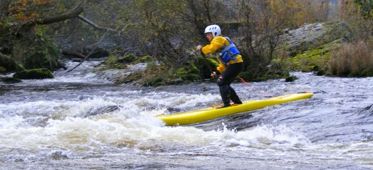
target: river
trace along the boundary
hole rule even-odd
[[[312,99],[274,106],[251,112],[239,114],[195,125],[170,127],[165,125],[154,116],[161,113],[170,113],[207,107],[220,102],[217,86],[213,83],[194,83],[185,85],[167,86],[153,88],[128,85],[115,85],[98,73],[92,72],[92,66],[100,63],[95,61],[85,63],[72,72],[58,71],[55,79],[43,80],[30,80],[15,84],[0,84],[0,169],[308,169],[373,169],[373,78],[343,78],[316,76],[310,73],[291,73],[299,78],[294,82],[286,82],[282,79],[262,82],[239,83],[232,85],[243,100],[262,99],[275,96],[307,91],[315,93]],[[69,62],[70,67],[78,63]]]

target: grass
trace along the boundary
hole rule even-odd
[[[373,47],[369,43],[362,41],[350,43],[343,44],[338,50],[334,50],[329,63],[329,70],[332,75],[340,76],[353,77],[358,77],[373,76]]]

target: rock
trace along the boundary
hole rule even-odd
[[[285,80],[285,82],[293,82],[298,79],[296,76],[288,76]]]
[[[110,113],[116,111],[120,109],[118,106],[114,105],[110,106],[108,106],[97,108],[91,110],[83,116],[86,117],[100,115],[107,113]]]
[[[102,58],[107,57],[111,54],[106,50],[101,48],[95,48],[93,49],[94,51],[92,52],[92,47],[85,47],[83,50],[84,56],[89,55],[87,54],[91,54],[89,56],[89,58]]]
[[[317,71],[316,72],[317,77],[318,76],[322,76],[326,74],[325,70],[319,70]]]
[[[43,68],[39,69],[33,69],[21,71],[15,73],[13,77],[15,78],[22,79],[41,79],[52,78],[54,77],[51,71],[47,69]]]
[[[289,52],[289,55],[294,56],[297,54],[301,53],[310,49],[317,48],[323,45],[334,41],[340,39],[345,40],[351,38],[352,34],[347,24],[342,22],[330,22],[326,23],[317,23],[304,25],[304,26],[297,29],[286,31],[287,33],[280,37],[281,44],[278,48]]]
[[[0,54],[0,73],[10,72],[11,71],[15,71],[17,69],[17,65],[15,61],[10,57],[1,53]]]
[[[5,83],[12,84],[21,82],[21,80],[17,78],[9,77],[4,77],[6,78],[1,78],[0,80]]]
[[[64,153],[61,151],[56,151],[52,153],[51,153],[50,157],[54,160],[61,160],[68,159],[68,156]]]
[[[363,118],[369,118],[373,116],[373,104],[371,105],[370,105],[362,109],[359,113],[360,116],[361,114]]]

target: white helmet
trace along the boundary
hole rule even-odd
[[[207,33],[212,33],[213,37],[221,35],[221,30],[219,26],[217,25],[210,25],[205,28],[205,33],[204,31],[205,35]]]

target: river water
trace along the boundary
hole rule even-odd
[[[298,92],[311,91],[315,94],[312,99],[285,104],[223,118],[196,125],[171,127],[166,126],[154,116],[161,113],[170,113],[207,107],[220,102],[217,86],[213,83],[203,83],[152,88],[139,87],[128,85],[115,85],[108,81],[103,74],[92,72],[92,67],[100,62],[86,62],[68,75],[61,71],[55,73],[56,78],[47,80],[29,80],[14,85],[0,84],[0,169],[213,169],[373,169],[373,78],[340,78],[315,76],[310,73],[292,73],[300,79],[293,82],[286,82],[282,80],[273,80],[262,82],[239,83],[233,85],[243,100],[260,99]],[[70,67],[78,63],[69,62]]]

